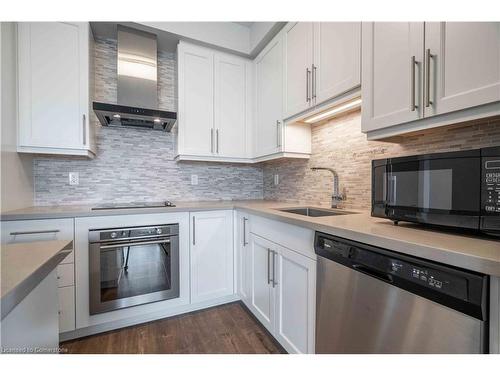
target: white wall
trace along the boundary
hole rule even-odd
[[[33,174],[32,159],[30,155],[16,153],[17,137],[17,59],[16,24],[11,22],[2,22],[0,30],[0,49],[1,53],[0,64],[0,80],[1,84],[0,97],[1,139],[1,187],[0,191],[1,199],[1,210],[3,211],[26,207],[33,205]]]
[[[141,22],[140,24],[164,31],[170,33],[178,35],[179,37],[191,39],[196,41],[214,45],[244,54],[248,54],[250,49],[250,32],[249,28],[232,22]]]
[[[222,48],[246,57],[254,58],[284,25],[284,22],[255,22],[249,27],[233,22],[137,22],[135,27],[145,26],[172,34],[182,40],[192,41],[206,44],[210,46]]]

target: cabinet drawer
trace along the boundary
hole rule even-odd
[[[67,264],[62,264],[57,267],[57,274],[58,286],[59,288],[74,285],[74,265],[73,263],[69,263]]]
[[[9,221],[3,221],[1,224],[1,243],[17,243],[41,241],[54,240],[74,240],[74,219],[51,219],[49,220],[31,220]],[[74,255],[72,251],[61,263],[65,264],[74,262]]]
[[[59,305],[59,332],[71,331],[75,329],[75,297],[74,286],[68,286],[64,287],[58,288]]]

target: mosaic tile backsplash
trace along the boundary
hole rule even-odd
[[[478,121],[466,124],[447,126],[407,135],[393,140],[395,142],[367,141],[365,134],[361,133],[361,117],[358,111],[333,120],[329,122],[313,126],[312,131],[312,154],[310,160],[281,160],[264,163],[264,198],[288,201],[299,201],[329,205],[333,188],[333,177],[329,171],[311,171],[310,167],[330,167],[338,172],[341,190],[345,191],[347,198],[344,206],[347,208],[369,210],[371,206],[371,160],[392,157],[418,154],[453,151],[500,145],[500,119]],[[273,174],[279,174],[279,184],[274,186]]]
[[[35,205],[80,204],[89,204],[107,202],[153,201],[169,199],[174,200],[263,199],[263,182],[262,167],[258,166],[197,162],[175,162],[176,126],[172,133],[143,130],[100,127],[94,115],[93,119],[97,133],[97,155],[95,159],[49,156],[35,158],[34,165]],[[106,39],[96,39],[95,48],[95,101],[116,102],[116,40]],[[177,104],[175,100],[175,55],[159,51],[158,60],[158,91],[160,108],[167,110],[176,110]],[[68,172],[79,172],[79,185],[68,185]],[[191,185],[191,174],[198,174],[198,185]]]

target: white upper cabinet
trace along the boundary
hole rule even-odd
[[[279,152],[282,141],[283,95],[283,42],[281,36],[274,39],[261,53],[255,61],[256,89],[255,143],[254,144],[255,156],[258,157]]]
[[[424,24],[408,22],[373,22],[363,24],[363,51],[362,74],[363,78],[362,89],[362,130],[366,132],[380,128],[419,119],[422,114],[421,89],[423,53]]]
[[[225,157],[244,158],[249,156],[247,131],[249,127],[248,118],[249,112],[247,109],[249,100],[247,86],[251,83],[247,81],[247,71],[251,68],[251,64],[247,60],[226,54],[215,54],[215,150],[216,154]]]
[[[284,29],[285,59],[285,80],[284,117],[289,118],[326,102],[359,87],[360,83],[361,24],[357,22],[322,22],[318,23],[304,22],[288,23]]]
[[[295,22],[286,25],[284,33],[285,55],[285,80],[286,84],[285,95],[285,117],[290,117],[309,108],[312,104],[311,92],[312,80],[313,50],[313,22]]]
[[[178,47],[179,107],[179,121],[178,158],[182,160],[196,160],[245,162],[249,161],[251,148],[252,90],[252,66],[249,60],[219,52],[210,49],[181,42]]]
[[[178,49],[178,74],[179,83],[178,92],[179,116],[178,120],[179,126],[178,130],[179,154],[197,155],[202,156],[211,155],[214,149],[214,89],[214,52],[207,49],[183,43],[180,43]]]
[[[373,22],[363,24],[362,79],[362,131],[368,133],[368,139],[377,139],[459,122],[500,114],[500,30],[500,22],[461,22],[401,23]]]
[[[89,111],[92,99],[93,63],[93,40],[89,24],[85,23],[52,22],[28,23],[18,23],[18,93],[19,97],[18,130],[18,152],[93,156],[95,152],[93,137],[93,127],[89,123]]]
[[[500,22],[433,22],[425,24],[425,38],[426,60],[429,64],[429,91],[429,100],[425,99],[425,116],[440,114],[494,102],[500,100]]]
[[[360,70],[361,58],[361,22],[320,22],[314,24],[314,56],[312,98],[315,102],[315,104],[319,104],[355,88],[361,84],[361,74]]]

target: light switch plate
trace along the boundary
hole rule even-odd
[[[191,185],[198,185],[198,175],[191,175]]]
[[[79,185],[79,173],[77,172],[70,172],[69,175],[69,184],[72,185]]]

